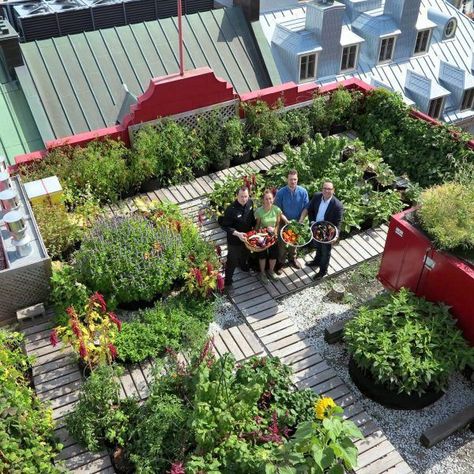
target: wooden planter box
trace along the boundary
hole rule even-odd
[[[389,227],[380,269],[377,277],[386,288],[397,290],[404,286],[419,296],[431,301],[444,303],[450,306],[452,314],[457,318],[457,322],[467,340],[474,346],[474,266],[469,263],[446,252],[436,250],[433,244],[423,232],[416,228],[407,220],[406,216],[414,212],[413,208],[392,216]]]

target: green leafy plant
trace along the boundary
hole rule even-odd
[[[29,360],[25,355],[22,349],[23,336],[18,333],[8,332],[1,328],[0,333],[0,444],[0,473],[33,473],[58,474],[62,471],[53,462],[56,456],[63,447],[54,439],[54,423],[52,417],[52,410],[43,405],[29,385],[28,378],[26,373],[29,367]]]
[[[51,288],[50,300],[55,305],[56,321],[57,325],[67,325],[69,318],[66,312],[67,308],[72,306],[81,312],[85,307],[89,298],[89,291],[86,286],[78,281],[78,276],[73,266],[60,262],[53,262],[52,266],[53,270],[50,282]]]
[[[50,341],[53,346],[56,346],[60,339],[65,345],[69,345],[78,355],[83,363],[91,370],[100,365],[109,364],[117,357],[117,350],[114,344],[117,334],[121,329],[121,322],[114,313],[107,311],[106,302],[100,294],[96,293],[89,298],[83,312],[76,312],[74,307],[69,307],[66,311],[69,317],[68,326],[57,326],[52,332],[50,337]]]
[[[192,298],[175,297],[164,302],[157,302],[153,308],[141,311],[134,316],[132,320],[123,323],[121,332],[117,336],[115,343],[118,353],[119,360],[135,363],[164,353],[167,348],[178,350],[202,345],[206,336],[208,324],[212,321],[214,310],[214,304],[209,300],[203,300]]]
[[[213,192],[208,194],[211,212],[217,216],[222,216],[226,208],[235,200],[237,191],[241,186],[245,186],[249,189],[250,195],[256,205],[257,205],[261,198],[265,188],[264,179],[260,174],[256,174],[249,168],[244,168],[239,176],[233,176],[229,175],[222,183],[216,183]]]
[[[474,182],[464,184],[451,182],[424,190],[420,196],[421,206],[417,213],[423,229],[431,236],[438,247],[442,249],[451,250],[461,247],[467,249],[474,249]]]
[[[375,299],[370,306],[364,306],[359,309],[357,316],[345,325],[344,337],[350,352],[357,366],[371,374],[375,380],[400,393],[423,393],[430,387],[440,390],[444,390],[452,373],[474,362],[474,350],[470,347],[457,327],[446,306],[429,302],[412,294],[403,288],[397,293],[385,294]]]
[[[311,129],[310,124],[308,118],[308,111],[305,109],[294,109],[285,113],[282,117],[285,122],[286,122],[288,130],[288,140],[294,144],[300,144],[305,141],[309,139],[311,133]]]
[[[196,134],[201,144],[202,154],[206,157],[206,161],[212,166],[219,167],[227,160],[231,157],[225,152],[224,143],[224,135],[223,137],[224,126],[221,118],[218,112],[215,110],[207,117],[202,116],[197,118]]]
[[[95,369],[85,382],[81,389],[78,402],[73,412],[66,417],[66,425],[69,432],[79,443],[91,451],[99,451],[105,447],[124,446],[127,441],[131,423],[138,408],[136,401],[130,399],[120,400],[120,383],[119,378],[123,373],[123,369],[111,366],[102,366]]]
[[[136,301],[150,301],[158,295],[166,293],[172,288],[174,281],[182,275],[186,267],[182,254],[182,240],[178,231],[167,226],[154,224],[144,217],[138,216],[99,220],[84,240],[75,257],[76,262],[75,266],[82,282],[91,289],[105,295],[108,300],[117,303]]]
[[[233,117],[224,122],[223,126],[222,134],[224,156],[231,158],[239,155],[243,152],[244,127],[239,117]]]

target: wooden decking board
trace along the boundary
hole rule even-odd
[[[50,320],[44,320],[44,316],[43,318],[38,318],[34,321],[37,323],[33,325],[28,327],[24,327],[22,324],[21,330],[24,335],[28,338],[39,332],[41,332],[45,330],[50,330],[53,326],[53,322]]]
[[[58,379],[54,379],[44,383],[34,386],[37,393],[45,392],[47,391],[56,389],[62,386],[81,379],[81,375],[78,369],[77,371],[69,374]]]
[[[53,411],[53,420],[56,420],[63,417],[74,410],[74,408],[77,403],[78,402],[74,402],[60,406]]]
[[[408,464],[404,461],[402,461],[395,466],[386,470],[385,470],[383,474],[408,474],[413,472]]]
[[[55,347],[54,347],[50,344],[49,344],[36,348],[29,350],[28,349],[28,354],[39,358],[39,357],[60,352],[60,350],[59,345]]]
[[[48,391],[37,393],[38,398],[44,401],[51,400],[73,392],[79,390],[83,382],[80,378],[70,383]]]
[[[264,336],[259,335],[260,338],[265,345],[268,345],[293,335],[299,333],[299,330],[293,324],[287,327],[271,333]]]
[[[137,363],[135,366],[129,367],[129,372],[139,396],[139,399],[142,400],[148,397],[149,391],[148,385],[144,375],[139,365]]]
[[[222,340],[220,334],[216,334],[214,337],[213,342],[214,347],[217,352],[217,355],[221,357],[226,353],[228,352],[228,350],[225,344]]]
[[[238,303],[236,300],[239,296],[244,295],[254,290],[263,288],[262,284],[256,279],[252,278],[245,281],[234,281],[233,285],[234,287],[234,292],[232,298],[237,305]]]
[[[245,316],[254,316],[259,314],[265,310],[277,309],[277,305],[273,299],[269,299],[269,300],[263,302],[257,305],[247,308],[243,308],[242,310],[239,306],[239,308]]]
[[[254,355],[254,351],[241,332],[238,326],[235,326],[228,329],[228,332],[232,337],[235,343],[239,348],[243,354],[244,358],[246,359]]]
[[[37,376],[44,373],[48,372],[67,365],[73,364],[77,364],[75,359],[72,355],[72,353],[63,353],[63,357],[55,359],[49,362],[46,362],[40,365],[36,365],[37,361],[35,363],[32,368],[32,372],[33,376]]]
[[[54,432],[55,437],[56,437],[61,444],[63,444],[64,448],[66,448],[73,445],[78,444],[71,436],[68,431],[64,426],[63,428],[55,429]]]
[[[345,408],[351,405],[352,404],[357,402],[357,401],[353,394],[351,393],[348,394],[340,397],[336,400],[339,405],[343,408]]]
[[[337,387],[326,391],[321,391],[320,393],[325,396],[333,398],[335,400],[346,395],[350,393],[350,391],[347,385],[343,384],[342,384]]]
[[[315,348],[311,345],[307,345],[307,346],[300,350],[295,352],[290,355],[288,355],[281,357],[283,363],[293,366],[298,363],[310,358],[317,354],[318,354]]]
[[[379,254],[381,251],[379,248],[379,246],[374,239],[372,239],[365,233],[360,233],[362,234],[357,234],[352,237],[361,245],[365,245],[370,254],[374,256]]]
[[[293,372],[293,377],[298,377],[300,372],[305,372],[313,366],[318,364],[324,360],[321,355],[316,352],[308,352],[308,354],[303,358],[296,361],[291,364],[289,364],[284,361],[283,362],[290,366]],[[304,374],[302,376],[304,379]]]
[[[280,310],[280,311],[271,316],[268,317],[263,319],[257,320],[251,323],[251,327],[256,331],[261,328],[265,328],[267,324],[274,324],[280,321],[282,321],[288,319],[288,317],[286,313],[282,310]]]
[[[252,350],[254,354],[259,354],[265,351],[264,350],[264,349],[255,336],[250,328],[247,324],[242,324],[238,326],[238,327],[243,336],[246,338],[248,344],[250,345]]]
[[[78,368],[76,363],[70,363],[68,364],[50,371],[39,374],[40,375],[33,376],[34,380],[35,386],[37,386],[57,378],[59,378],[69,374],[77,372]]]
[[[126,370],[124,374],[120,377],[120,381],[127,397],[128,398],[133,398],[140,399],[140,394],[137,389],[129,372]]]
[[[66,356],[70,356],[74,353],[70,347],[67,347],[60,350],[53,352],[45,354],[46,355],[35,356],[35,363],[39,365],[47,364],[48,363],[58,361],[62,359]]]
[[[272,353],[285,348],[295,343],[305,340],[304,336],[298,332],[297,332],[271,343],[266,344],[268,350]]]
[[[243,352],[234,340],[232,336],[229,331],[223,331],[218,334],[227,348],[227,352],[229,352],[234,355],[236,361],[240,361],[246,358]]]
[[[235,295],[233,298],[234,302],[239,305],[245,303],[245,302],[254,298],[258,298],[262,296],[262,295],[269,296],[267,290],[261,283],[255,286],[257,287],[249,291],[239,295]]]
[[[63,406],[68,405],[75,402],[79,399],[79,393],[77,390],[55,398],[50,401],[50,405],[53,410],[56,410]]]
[[[87,452],[87,449],[77,443],[74,443],[65,448],[58,454],[57,459],[64,460],[70,459]],[[67,433],[67,432],[66,428],[63,428],[64,432]]]
[[[358,253],[362,258],[364,260],[371,258],[373,256],[363,247],[353,238],[351,238],[346,241],[351,247],[354,251]]]
[[[29,335],[25,335],[25,339],[24,339],[27,350],[30,345],[34,349],[34,344],[43,343],[43,345],[46,340],[48,344],[51,333],[51,322],[47,322],[49,323],[44,323],[46,327],[42,330],[40,330]]]
[[[285,313],[285,318],[281,320],[272,324],[271,325],[269,321],[264,327],[260,329],[256,329],[257,335],[261,338],[289,327],[293,327],[297,331],[296,327],[293,323],[290,318],[289,319]]]
[[[349,239],[345,240],[341,240],[338,245],[344,250],[352,257],[355,262],[354,264],[362,263],[360,262],[364,261],[364,259],[350,244],[348,241]]]
[[[268,294],[269,293],[265,291],[259,296],[242,301],[240,301],[237,305],[240,310],[247,310],[265,303],[271,302],[275,304],[273,298]]]
[[[100,453],[94,454],[87,452],[64,461],[68,469],[72,471],[76,474],[94,474],[102,470],[111,466],[111,462],[110,457],[107,453]]]
[[[373,420],[370,420],[365,423],[358,426],[359,428],[362,432],[364,436],[365,437],[369,436],[378,430],[379,430],[379,428]]]
[[[267,283],[266,288],[270,295],[274,298],[278,298],[281,294],[286,292],[286,289],[282,283],[278,280],[274,280],[274,281],[270,280],[268,284]]]
[[[294,372],[293,377],[293,382],[301,382],[307,380],[309,384],[314,382],[314,377],[323,372],[330,369],[326,361],[322,359],[321,361],[317,363],[303,369],[297,372]],[[341,383],[343,382],[338,382]]]
[[[318,391],[318,385],[319,385],[333,378],[337,378],[336,372],[331,368],[327,368],[325,371],[321,371],[309,378],[304,379],[296,382],[296,385],[301,388],[310,388],[314,390],[318,395],[322,393],[321,391]]]
[[[354,445],[357,447],[360,454],[378,445],[387,439],[381,430],[376,431],[376,432],[362,440],[357,440]]]
[[[308,342],[306,340],[302,340],[293,344],[278,350],[272,352],[272,355],[282,358],[288,355],[292,354],[301,350],[309,346]]]
[[[338,377],[336,376],[326,381],[313,386],[313,390],[317,393],[324,394],[331,392],[330,391],[342,386],[345,385],[343,381]]]
[[[337,255],[339,256],[347,262],[348,266],[352,266],[357,264],[359,262],[339,243],[333,247],[331,254],[331,259],[333,255]]]
[[[203,195],[210,193],[213,191],[213,187],[211,186],[210,185],[207,180],[206,180],[202,177],[196,179],[196,181],[199,185],[204,191]]]
[[[359,469],[369,465],[375,461],[389,454],[394,451],[394,447],[388,440],[384,440],[383,442],[372,448],[364,452],[358,456],[358,467]],[[393,466],[387,466],[388,468]]]

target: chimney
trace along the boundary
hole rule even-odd
[[[340,65],[340,60],[342,49],[340,41],[344,15],[345,11],[345,5],[337,1],[325,0],[314,0],[311,2],[307,3],[305,29],[310,32],[314,33],[322,48],[318,60],[317,76],[322,77],[339,73]]]
[[[260,0],[234,0],[234,6],[239,6],[242,8],[244,15],[250,24],[251,23],[259,20],[260,12]]]
[[[23,65],[23,61],[19,41],[19,36],[7,20],[0,16],[0,53],[2,56],[7,69],[12,78],[14,75],[14,68]]]
[[[386,0],[384,7],[384,14],[391,16],[395,21],[401,31],[401,33],[397,39],[396,46],[393,59],[405,58],[412,56],[414,50],[417,34],[416,25],[420,10],[421,0]]]

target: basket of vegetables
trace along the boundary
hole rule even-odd
[[[281,232],[281,237],[284,242],[288,245],[294,247],[302,247],[308,244],[312,240],[312,236],[311,231],[307,223],[302,224],[296,221],[292,221],[282,227]]]
[[[262,228],[264,229],[253,230],[246,233],[246,239],[244,243],[247,248],[248,249],[253,252],[260,252],[264,251],[276,243],[277,238],[274,232],[270,231],[266,228]]]
[[[320,221],[312,224],[311,229],[312,235],[314,240],[319,243],[325,244],[329,244],[337,240],[339,236],[339,230],[335,225],[330,222],[326,221]]]

